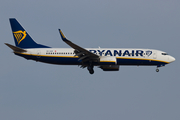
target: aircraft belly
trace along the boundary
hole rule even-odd
[[[118,58],[117,60],[117,64],[120,65],[153,65],[166,64],[166,63],[159,61],[148,60],[138,59],[131,59],[133,58],[129,59],[128,58],[126,59],[122,59]]]
[[[79,60],[78,62],[78,58],[68,57],[62,57],[56,56],[58,57],[52,56],[53,57],[49,56],[45,56],[31,55],[24,54],[18,53],[14,53],[17,55],[25,58],[29,60],[33,60],[46,63],[55,64],[57,64],[64,65],[62,64],[67,65],[79,65],[81,64]]]
[[[38,60],[41,62],[49,63],[53,64],[57,64],[64,65],[62,64],[67,65],[79,65],[80,63],[78,60],[78,58],[74,58],[62,57],[42,57]]]

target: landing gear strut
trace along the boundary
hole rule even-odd
[[[94,67],[91,63],[87,68],[90,74],[93,74],[94,72],[93,67]]]
[[[157,72],[159,72],[159,69],[157,68],[165,66],[165,64],[159,64],[161,65],[157,65],[156,73]]]

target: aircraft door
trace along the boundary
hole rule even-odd
[[[157,54],[155,50],[153,53],[153,59],[156,59],[157,58]]]

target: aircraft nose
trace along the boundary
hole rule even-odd
[[[175,60],[175,58],[171,56],[169,56],[169,60],[170,62],[174,62]]]

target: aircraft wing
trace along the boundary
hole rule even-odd
[[[95,60],[99,59],[99,56],[81,47],[71,42],[70,40],[66,39],[66,38],[60,29],[59,30],[60,34],[63,41],[71,47],[75,49],[75,52],[76,56],[79,56],[79,60],[89,61],[90,60],[94,61]]]

